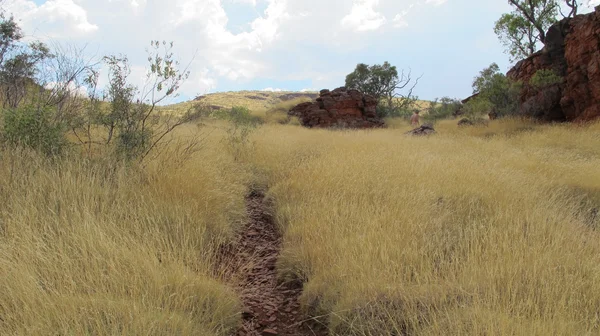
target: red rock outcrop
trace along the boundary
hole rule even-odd
[[[520,99],[521,104],[520,113],[529,116],[546,121],[588,121],[600,117],[600,5],[594,12],[561,21],[552,26],[548,31],[544,48],[526,59],[518,63],[506,74],[509,78],[520,81],[524,84]],[[563,78],[563,82],[540,89],[528,85],[529,81],[536,72],[542,69],[550,69]]]
[[[426,124],[423,125],[405,133],[405,135],[409,135],[424,136],[432,134],[435,134],[436,132],[432,125]]]
[[[381,119],[377,117],[376,112],[378,101],[372,96],[363,94],[357,90],[349,89],[342,87],[332,91],[326,90],[321,90],[318,98],[313,102],[302,103],[291,109],[288,114],[299,118],[302,125],[306,127],[331,128],[331,127],[350,128],[371,128],[384,127],[385,125]]]

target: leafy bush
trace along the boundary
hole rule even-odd
[[[2,110],[2,127],[1,138],[3,142],[13,146],[21,146],[28,147],[41,152],[49,156],[61,154],[65,149],[68,143],[65,137],[65,125],[54,121],[54,110],[47,107],[40,107],[30,105],[17,108],[6,109]]]
[[[415,110],[417,110],[414,106],[414,102],[405,106],[395,106],[389,107],[388,105],[381,103],[377,106],[377,116],[381,118],[407,118],[411,116]]]
[[[221,110],[219,115],[229,122],[229,126],[226,130],[227,135],[226,138],[226,143],[234,158],[236,160],[240,159],[241,155],[246,152],[250,144],[250,140],[249,138],[251,134],[261,123],[261,119],[258,117],[251,114],[249,109],[244,107],[233,107],[228,110]]]
[[[519,97],[522,87],[522,83],[513,81],[500,72],[498,65],[494,63],[489,67],[481,71],[479,76],[476,77],[473,83],[474,93],[479,95],[468,103],[471,103],[469,107],[473,113],[485,113],[494,112],[500,117],[512,115],[518,112],[519,104]]]
[[[201,107],[192,106],[184,115],[161,114],[157,106],[166,99],[177,97],[177,92],[182,84],[189,76],[189,71],[185,68],[181,69],[179,62],[175,61],[172,51],[173,43],[151,41],[151,48],[147,50],[149,65],[144,85],[140,88],[130,83],[129,78],[131,70],[127,56],[110,55],[103,58],[108,68],[109,76],[109,83],[101,100],[96,90],[98,83],[98,74],[94,71],[86,82],[89,87],[90,110],[85,121],[79,124],[76,131],[87,134],[87,139],[78,138],[82,144],[102,142],[107,145],[115,144],[117,154],[121,157],[130,160],[136,159],[142,162],[154,148],[165,144],[165,138],[176,128],[185,123],[198,118],[204,112]],[[91,133],[87,130],[100,125],[104,132],[102,140],[93,139]],[[105,110],[97,108],[97,102],[104,100],[109,103],[109,108]]]
[[[445,119],[451,117],[462,105],[461,101],[447,97],[444,97],[440,99],[436,99],[431,102],[427,110],[427,114],[423,118],[429,122],[434,122],[441,119]]]
[[[462,110],[465,117],[472,119],[488,113],[494,110],[494,105],[488,100],[484,98],[480,97],[476,97],[476,98],[469,100],[464,106]]]
[[[557,75],[553,70],[549,69],[540,69],[530,78],[529,84],[535,88],[539,89],[553,85],[561,83],[564,79],[562,77]]]

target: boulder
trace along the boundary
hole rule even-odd
[[[433,134],[435,133],[435,129],[430,125],[429,124],[425,124],[421,126],[410,131],[405,133],[407,135],[415,135],[420,136]]]
[[[459,121],[457,124],[459,126],[473,126],[474,124],[471,120],[467,118],[464,118],[460,120]]]
[[[544,121],[571,121],[575,122],[592,120],[600,117],[600,5],[594,12],[562,20],[549,28],[546,38],[544,48],[524,60],[517,63],[506,75],[510,78],[524,83],[520,98],[520,114]],[[539,89],[528,85],[530,79],[540,69],[550,69],[564,79],[562,83]]]
[[[377,117],[376,113],[378,101],[374,97],[363,94],[357,90],[341,87],[332,91],[328,90],[321,90],[317,99],[312,102],[301,103],[290,110],[288,114],[299,118],[302,125],[310,128],[314,127],[321,128],[374,128],[385,127],[384,121]]]

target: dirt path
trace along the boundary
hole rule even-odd
[[[248,222],[238,236],[235,244],[224,248],[223,255],[227,277],[237,288],[244,305],[243,323],[236,335],[294,336],[311,335],[327,335],[323,328],[308,319],[301,311],[298,299],[302,292],[302,284],[284,284],[279,282],[277,277],[276,264],[282,245],[282,237],[275,225],[264,197],[261,193],[254,192],[247,197]]]

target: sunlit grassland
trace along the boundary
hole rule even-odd
[[[189,158],[179,157],[185,154],[175,149],[155,158],[144,168],[129,167],[109,162],[104,157],[86,161],[76,155],[52,162],[26,151],[0,149],[0,298],[0,334],[5,335],[143,335],[230,335],[239,323],[241,307],[238,296],[214,275],[217,246],[231,238],[232,232],[245,216],[244,196],[248,185],[248,176],[226,155],[221,155],[220,137],[212,135],[204,139],[204,146]],[[176,135],[181,137],[197,132],[196,126],[186,126]]]
[[[240,91],[236,92],[221,92],[204,95],[201,99],[163,106],[158,107],[159,112],[166,115],[183,115],[195,106],[204,106],[213,109],[226,109],[234,107],[243,107],[249,109],[253,115],[259,116],[267,123],[280,123],[287,117],[287,113],[291,108],[300,103],[312,100],[312,96],[318,95],[318,92],[299,92],[283,91],[279,92],[259,91]],[[414,104],[414,108],[426,113],[426,109],[430,106],[430,101],[418,100]],[[296,95],[301,95],[306,94],[307,96],[290,97]]]
[[[275,206],[276,218],[285,235],[283,255],[279,264],[283,277],[299,277],[308,281],[302,299],[306,308],[326,318],[335,335],[549,335],[590,335],[600,333],[600,245],[598,208],[600,204],[600,126],[550,125],[543,126],[516,120],[492,121],[488,126],[458,128],[455,121],[439,122],[437,135],[423,138],[404,136],[401,124],[395,129],[372,131],[337,131],[311,130],[287,126],[268,126],[256,134],[254,152],[250,159]]]
[[[182,126],[143,166],[116,164],[107,153],[95,152],[91,159],[79,157],[77,147],[63,159],[49,160],[23,150],[0,148],[0,335],[83,334],[230,335],[239,323],[241,308],[238,295],[215,274],[217,246],[228,241],[245,217],[244,197],[252,187],[265,190],[285,239],[279,266],[282,279],[300,278],[306,282],[302,302],[305,309],[327,321],[333,335],[592,335],[600,332],[600,214],[600,125],[542,125],[511,118],[473,127],[458,127],[455,120],[437,122],[435,135],[427,137],[404,136],[411,126],[397,119],[387,129],[363,131],[310,130],[294,125],[262,124],[242,146],[243,154],[236,161],[228,150],[227,122],[204,120]],[[198,151],[184,150],[193,139],[200,139]]]

